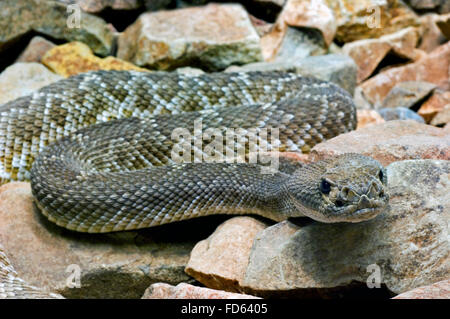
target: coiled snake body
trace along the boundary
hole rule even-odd
[[[350,94],[333,84],[288,73],[216,73],[192,77],[173,73],[144,73],[129,71],[99,71],[79,75],[50,85],[33,94],[0,106],[0,176],[3,181],[31,179],[32,189],[37,205],[49,219],[61,226],[81,232],[104,232],[142,228],[210,214],[258,214],[276,220],[305,215],[324,222],[356,222],[374,217],[387,204],[388,196],[385,190],[386,178],[383,167],[375,160],[362,155],[348,154],[306,165],[280,160],[277,171],[265,174],[258,163],[229,163],[222,155],[231,150],[232,155],[241,154],[247,161],[251,156],[251,142],[258,142],[255,150],[280,151],[307,151],[315,144],[355,128],[356,112]],[[224,147],[212,153],[205,143],[198,144],[199,140],[213,141],[213,136],[226,136],[230,129],[242,130],[244,138],[231,139],[232,145],[222,142],[214,145]],[[180,145],[188,146],[188,163],[174,161],[174,148]],[[200,136],[193,129],[201,123]],[[219,155],[219,161],[211,161],[211,155]],[[186,138],[186,130],[194,134]]]

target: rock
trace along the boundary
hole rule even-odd
[[[328,54],[329,55],[314,56],[308,57],[294,61],[276,62],[260,62],[247,64],[239,67],[235,66],[231,66],[224,71],[229,72],[242,72],[259,71],[263,72],[268,71],[275,71],[294,72],[301,75],[319,78],[319,79],[332,82],[352,93],[354,91],[356,84],[356,77],[357,67],[353,60],[346,55]]]
[[[282,62],[289,61],[296,61],[307,57],[326,54],[326,49],[322,38],[321,37],[319,32],[313,29],[298,29],[290,27],[287,27],[286,31],[274,58],[264,58],[268,61],[278,61]]]
[[[356,86],[357,68],[356,64],[352,59],[345,55],[329,54],[330,55],[315,56],[309,57],[299,61],[296,65],[296,72],[301,75],[315,77],[319,79],[335,83],[346,90],[352,95]]]
[[[446,280],[440,281],[431,285],[419,287],[407,292],[400,294],[392,299],[450,299],[450,279]]]
[[[403,121],[391,121],[372,126],[367,127],[341,135],[319,144],[312,149],[311,154],[313,160],[318,160],[333,155],[337,155],[351,152],[364,154],[372,157],[378,160],[383,165],[387,165],[392,162],[413,159],[429,159],[450,160],[450,134],[442,129],[410,120]]]
[[[450,91],[435,90],[432,96],[426,101],[422,105],[418,111],[418,114],[424,118],[428,124],[433,118],[436,114],[444,109],[448,105],[450,105]]]
[[[17,98],[23,96],[30,94],[42,87],[57,81],[61,79],[61,77],[51,72],[41,64],[35,63],[15,63],[3,71],[0,75],[0,105]]]
[[[248,260],[253,240],[257,233],[267,227],[267,224],[250,217],[235,217],[228,220],[217,228],[207,239],[199,242],[194,248],[191,253],[190,259],[185,270],[187,274],[191,276],[208,287],[216,289],[239,292],[239,288]]]
[[[328,5],[334,12],[338,26],[336,34],[336,40],[345,43],[363,39],[373,38],[377,38],[383,35],[392,33],[410,26],[415,26],[419,24],[417,15],[407,6],[401,0],[363,0],[359,1],[349,0],[326,0]]]
[[[15,62],[41,62],[42,57],[44,56],[46,52],[55,47],[55,44],[51,42],[40,36],[34,36],[24,51],[20,55]]]
[[[433,125],[444,125],[450,123],[450,106],[448,103],[444,108],[443,110],[439,111],[429,124]]]
[[[450,41],[434,50],[430,54],[414,63],[411,63],[404,66],[392,68],[382,72],[375,76],[367,80],[360,85],[366,99],[373,105],[379,107],[384,99],[391,89],[401,82],[410,81],[423,81],[432,83],[440,87],[445,90],[450,88],[449,74],[450,60]]]
[[[83,11],[91,13],[97,13],[102,11],[107,8],[110,8],[116,10],[132,10],[140,8],[142,5],[142,1],[136,0],[77,0],[76,2],[80,7]],[[157,0],[153,2],[158,2]]]
[[[442,32],[446,38],[450,40],[450,13],[440,17],[436,22],[437,25]]]
[[[408,4],[416,10],[421,11],[432,11],[436,12],[445,13],[450,11],[450,5],[447,0],[406,0]]]
[[[259,37],[263,37],[265,35],[270,32],[273,27],[273,24],[257,18],[249,14],[250,22],[251,20],[252,24],[256,31]]]
[[[382,123],[386,122],[385,121],[377,111],[373,110],[357,110],[357,130],[362,128],[365,127],[374,125]]]
[[[378,110],[379,114],[382,116],[385,121],[402,120],[413,120],[419,123],[425,123],[425,120],[419,115],[415,112],[407,108],[403,107],[396,107],[394,108],[382,108]]]
[[[157,283],[152,285],[146,290],[144,295],[141,299],[260,299],[254,296],[242,294],[226,292],[224,291],[194,286],[189,284],[181,283],[176,286],[169,285],[164,283]]]
[[[196,76],[206,73],[202,70],[197,68],[187,67],[176,68],[175,72],[186,75]]]
[[[33,31],[49,36],[56,39],[63,39],[69,41],[80,41],[85,43],[97,54],[105,56],[111,53],[113,44],[114,35],[106,23],[100,18],[81,11],[77,12],[72,10],[65,5],[55,1],[33,0],[2,0],[0,3],[0,31],[0,52],[5,50],[26,34]]]
[[[189,225],[191,234],[186,234],[186,225],[149,229],[144,231],[103,234],[85,234],[68,231],[53,224],[35,210],[29,183],[17,182],[3,185],[0,189],[0,240],[19,276],[31,285],[58,293],[68,298],[140,298],[149,285],[156,282],[164,282],[175,284],[192,280],[183,272],[195,242],[207,235],[202,229],[206,227],[208,235],[211,228],[204,225],[196,228]],[[69,288],[67,282],[77,283],[77,281],[69,281],[80,271],[79,283],[82,288]]]
[[[436,14],[427,14],[420,17],[421,29],[421,37],[420,44],[417,48],[426,52],[430,52],[447,41],[445,37],[439,28],[436,23],[440,18],[440,16]]]
[[[297,60],[312,55],[321,55],[326,53],[326,48],[332,43],[336,30],[336,23],[332,12],[322,0],[288,0],[282,11],[279,15],[275,24],[270,31],[261,38],[261,44],[263,57],[265,61],[276,61]]]
[[[60,299],[64,298],[60,295],[45,291],[39,288],[28,285],[23,280],[18,277],[16,272],[12,266],[8,258],[4,252],[4,249],[0,243],[0,299],[21,299],[26,298],[31,299]],[[17,287],[21,286],[22,289],[17,294],[17,291],[7,288],[7,286],[12,284]]]
[[[399,107],[412,108],[416,105],[430,96],[433,91],[436,87],[436,85],[432,83],[421,81],[406,81],[399,83],[392,88],[383,101],[382,106],[384,108],[394,108]]]
[[[242,284],[245,291],[250,291],[256,294],[266,296],[276,295],[281,293],[295,295],[312,288],[321,289],[345,286],[355,281],[360,283],[383,284],[393,293],[400,293],[441,280],[447,279],[450,271],[450,245],[447,237],[450,218],[450,199],[448,195],[450,167],[450,162],[433,160],[412,160],[393,163],[387,167],[387,173],[391,198],[388,209],[372,220],[359,223],[324,224],[315,222],[302,227],[287,221],[282,222],[261,231],[255,238]]]
[[[320,31],[327,46],[329,46],[332,42],[336,33],[337,28],[337,24],[332,11],[327,5],[324,0],[287,0],[285,5],[277,20],[280,23],[284,23],[288,26],[304,28],[313,28]]]
[[[88,46],[80,42],[72,42],[55,47],[47,52],[42,59],[42,63],[44,64],[54,72],[62,76],[67,77],[85,72],[99,70],[134,70],[144,72],[149,70],[138,67],[130,63],[111,56],[104,58],[100,58],[96,57]]]
[[[118,46],[118,57],[140,66],[162,69],[173,69],[177,67],[186,65],[197,66],[211,70],[218,70],[223,69],[232,64],[244,64],[258,61],[262,59],[258,35],[252,25],[248,15],[241,5],[233,4],[211,4],[203,7],[196,7],[151,13],[145,13],[132,25],[125,30],[119,37]]]
[[[406,59],[414,60],[418,59],[418,54],[415,48],[419,39],[419,35],[417,29],[413,27],[410,27],[391,34],[383,36],[377,39],[367,39],[346,43],[343,47],[343,52],[353,58],[358,66],[358,83],[359,83],[369,77],[376,69],[382,60],[389,54],[393,54]]]

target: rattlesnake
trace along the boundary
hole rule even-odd
[[[104,232],[142,228],[210,214],[257,214],[276,220],[305,215],[323,222],[356,222],[372,218],[381,211],[388,201],[384,168],[377,161],[362,155],[346,154],[307,165],[281,160],[277,172],[264,173],[260,163],[230,163],[223,157],[216,163],[196,163],[210,156],[204,145],[197,144],[199,138],[183,138],[184,145],[191,147],[187,157],[193,163],[175,163],[173,149],[176,143],[173,135],[176,130],[189,131],[201,120],[203,138],[208,130],[225,136],[229,129],[240,129],[245,139],[232,139],[231,148],[238,147],[247,162],[251,156],[250,141],[258,141],[256,150],[277,151],[309,151],[315,144],[356,128],[356,111],[351,96],[334,84],[289,73],[270,72],[220,73],[189,76],[172,73],[145,73],[130,71],[98,71],[79,75],[52,84],[29,96],[20,98],[0,107],[0,176],[3,181],[31,179],[32,191],[38,207],[52,221],[63,227],[82,232]],[[220,156],[231,146],[225,145]],[[267,135],[262,134],[265,129],[271,130]],[[235,155],[240,151],[232,150],[230,154]],[[45,148],[48,143],[58,140]]]

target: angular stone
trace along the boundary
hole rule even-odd
[[[373,110],[357,110],[357,130],[362,128],[365,127],[375,125],[382,123],[386,122],[385,121],[377,111]]]
[[[441,281],[440,281],[431,285],[419,287],[401,294],[400,294],[392,299],[450,299],[450,279]]]
[[[191,250],[197,241],[205,235],[201,229],[190,226],[190,234],[186,234],[186,226],[173,225],[168,228],[156,228],[143,231],[105,234],[85,234],[72,232],[61,228],[51,223],[35,209],[29,183],[17,182],[3,185],[0,189],[0,240],[12,264],[20,277],[31,285],[60,294],[68,298],[140,298],[149,285],[156,282],[164,282],[175,284],[192,280],[183,272]],[[68,288],[67,283],[76,270],[80,270],[80,288]]]
[[[422,105],[418,111],[418,114],[422,116],[428,124],[432,120],[435,115],[444,109],[448,105],[450,105],[450,91],[435,90],[432,96],[426,101]]]
[[[450,60],[450,41],[433,51],[425,57],[413,63],[404,66],[392,68],[384,71],[364,82],[360,86],[366,99],[374,106],[379,107],[384,99],[391,89],[401,82],[410,81],[423,81],[432,83],[440,87],[445,90],[450,88],[449,74]]]
[[[366,127],[355,131],[340,135],[325,142],[319,144],[314,147],[311,152],[311,156],[314,161],[333,155],[337,155],[345,153],[361,153],[372,157],[376,159],[383,165],[387,165],[392,162],[410,159],[431,159],[450,160],[450,134],[442,129],[410,120],[403,121],[390,121],[373,126]]]
[[[356,78],[357,66],[351,58],[345,55],[339,54],[327,54],[329,55],[313,56],[293,61],[263,62],[252,63],[241,66],[231,66],[224,71],[229,72],[243,72],[258,71],[262,72],[269,71],[274,71],[293,72],[305,76],[315,77],[322,80],[333,82],[351,93],[354,91],[356,84]]]
[[[244,64],[258,61],[262,59],[258,35],[253,27],[248,15],[242,6],[234,4],[226,5],[211,4],[203,7],[196,7],[151,13],[145,13],[132,25],[125,30],[119,37],[118,50],[118,57],[138,65],[161,69],[173,69],[177,67],[195,64],[211,70],[218,70],[223,69],[232,64]]]
[[[106,23],[101,18],[91,15],[80,10],[79,12],[72,10],[64,4],[55,1],[33,0],[2,0],[0,3],[0,31],[0,53],[6,49],[28,33],[33,31],[44,34],[56,39],[62,39],[70,41],[80,41],[85,43],[97,54],[105,56],[111,53],[114,39],[114,35]]]
[[[417,15],[407,6],[402,1],[394,0],[325,0],[334,13],[338,26],[336,36],[337,41],[344,43],[362,39],[377,38],[383,35],[392,33],[410,26],[415,26],[419,24]]]
[[[379,114],[382,116],[385,121],[404,120],[413,120],[419,123],[425,123],[425,120],[419,115],[415,112],[407,108],[403,107],[396,107],[394,108],[384,108],[378,109]]]
[[[283,38],[275,56],[272,58],[265,59],[265,60],[278,62],[295,61],[311,56],[322,55],[328,53],[319,32],[313,29],[298,29],[291,27],[287,27]]]
[[[367,78],[372,74],[383,59],[390,53],[406,59],[414,60],[418,59],[418,54],[415,48],[419,39],[419,35],[417,29],[413,27],[410,27],[391,34],[383,36],[377,39],[367,39],[346,43],[343,47],[343,52],[353,58],[358,66],[358,83],[359,83]]]
[[[62,76],[67,77],[85,72],[99,70],[134,70],[144,72],[149,70],[138,67],[130,63],[111,56],[104,58],[100,58],[96,57],[88,46],[80,42],[72,42],[55,47],[46,53],[42,59],[42,63],[44,64],[54,72]]]
[[[427,11],[431,10],[435,12],[446,13],[450,11],[450,3],[446,0],[406,0],[407,3],[416,10],[421,11]]]
[[[450,244],[447,238],[450,219],[450,199],[448,195],[450,167],[450,162],[433,160],[414,160],[393,163],[387,167],[388,185],[391,197],[388,209],[375,218],[366,222],[356,223],[325,224],[316,222],[302,227],[286,221],[267,228],[259,233],[254,240],[249,263],[242,283],[244,290],[263,295],[274,295],[282,293],[296,294],[305,289],[318,288],[330,288],[348,285],[353,281],[377,285],[384,284],[392,292],[399,293],[448,278],[450,271]]]
[[[280,23],[284,23],[288,26],[306,28],[313,28],[320,31],[327,46],[329,46],[333,40],[337,29],[337,24],[332,11],[327,5],[324,0],[287,0],[285,5],[277,20]]]
[[[142,299],[261,299],[254,296],[244,294],[232,293],[224,291],[200,287],[194,286],[189,284],[181,283],[176,286],[169,285],[164,283],[157,283],[153,284],[146,290]]]
[[[60,76],[51,72],[41,64],[35,63],[16,63],[10,66],[0,74],[0,105],[16,98],[30,94],[42,87],[62,79]]]
[[[267,227],[267,224],[250,217],[235,217],[228,220],[217,228],[214,233],[205,240],[199,242],[192,251],[190,259],[185,270],[187,274],[191,276],[208,287],[216,289],[239,292],[239,288],[245,268],[248,262],[248,258],[253,241],[257,233]]]
[[[430,124],[433,125],[444,125],[450,123],[450,106],[448,103],[444,108],[444,109],[438,112],[435,117],[431,120]]]
[[[384,108],[393,108],[401,106],[401,107],[410,108],[417,104],[421,101],[428,97],[433,91],[436,87],[436,85],[432,83],[421,81],[404,81],[406,82],[401,82],[394,86],[383,101],[382,106]]]
[[[447,40],[439,28],[436,23],[440,18],[440,16],[436,14],[427,14],[420,17],[421,29],[421,40],[418,49],[423,50],[426,52],[431,52],[439,46],[446,42]]]
[[[40,36],[35,36],[30,42],[24,51],[20,55],[15,62],[41,62],[42,57],[44,56],[46,52],[55,47],[55,44],[51,42]]]

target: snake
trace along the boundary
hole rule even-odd
[[[286,152],[309,152],[314,145],[356,128],[356,110],[351,94],[333,83],[286,72],[209,73],[192,76],[172,72],[92,71],[61,80],[42,88],[30,95],[8,102],[0,107],[0,181],[30,180],[33,197],[40,212],[57,225],[78,232],[100,233],[140,229],[215,214],[256,214],[278,222],[293,217],[306,216],[321,222],[359,222],[373,218],[383,210],[389,200],[386,172],[383,166],[373,158],[359,154],[344,154],[305,164],[277,155]],[[4,280],[0,272],[0,283]]]

